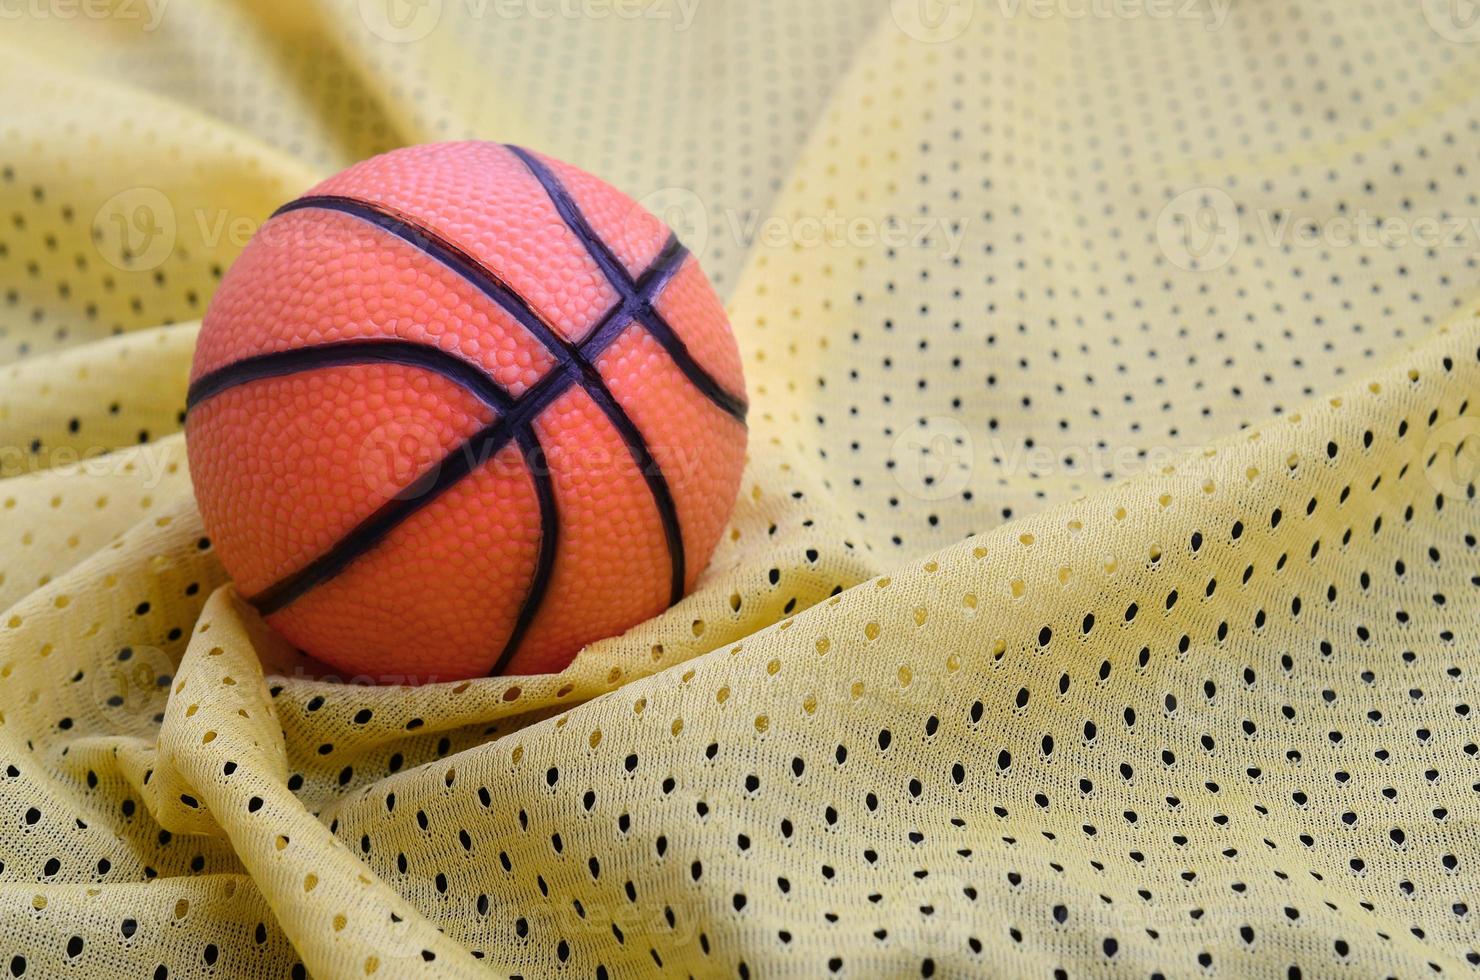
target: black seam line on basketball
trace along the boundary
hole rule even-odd
[[[605,413],[626,444],[648,486],[660,518],[669,550],[671,579],[669,605],[675,605],[683,598],[686,574],[686,555],[681,526],[674,497],[660,465],[651,452],[639,429],[620,408],[611,392],[604,386],[587,386],[587,392]]]
[[[516,437],[535,488],[540,514],[541,538],[535,569],[512,630],[502,651],[489,672],[490,676],[502,673],[516,654],[529,628],[542,605],[552,576],[557,552],[559,523],[557,498],[544,449],[531,428],[521,426]]]
[[[350,215],[388,232],[455,272],[490,298],[530,332],[558,360],[565,360],[579,352],[580,348],[564,338],[523,297],[483,263],[434,231],[389,207],[356,198],[331,195],[313,195],[298,198],[280,207],[272,217],[293,211],[311,209],[336,211]],[[675,236],[670,237],[664,248],[636,282],[619,291],[619,300],[592,332],[593,337],[603,325],[610,327],[615,320],[634,317],[640,312],[657,312],[651,308],[651,301],[677,273],[688,253]],[[626,323],[619,323],[617,333]]]
[[[295,210],[332,210],[357,218],[386,231],[465,278],[512,317],[560,362],[586,353],[585,348],[562,337],[526,300],[486,265],[427,227],[388,207],[355,198],[336,195],[311,195],[290,201],[274,213],[274,217]],[[677,273],[689,251],[671,234],[661,253],[636,281],[619,290],[619,300],[593,329],[586,343],[601,332],[620,333],[637,314],[656,314],[651,303]],[[599,385],[605,386],[604,379],[590,374]]]
[[[641,310],[641,296],[647,292],[655,293],[663,288],[676,272],[682,260],[682,248],[674,238],[673,243],[677,248],[676,253],[665,249],[645,272],[639,281],[640,292],[610,309],[603,318],[574,349],[577,358],[588,362],[594,362],[599,354],[607,348],[613,340],[635,321]]]
[[[588,253],[601,269],[606,279],[620,293],[629,292],[633,283],[625,268],[604,240],[595,232],[561,180],[541,161],[525,148],[507,144],[508,149],[519,158],[544,189],[564,223],[581,242]]]
[[[683,597],[685,550],[675,503],[668,483],[641,434],[592,363],[594,357],[584,345],[573,345],[557,333],[521,296],[482,263],[440,235],[392,209],[355,198],[335,196],[307,196],[284,205],[276,214],[307,208],[337,210],[366,221],[389,232],[462,275],[517,319],[562,363],[575,362],[580,370],[582,386],[622,437],[650,489],[667,542],[671,573],[670,605]],[[608,343],[623,331],[639,311],[650,309],[653,295],[666,286],[681,265],[686,252],[672,235],[654,263],[641,275],[642,287],[627,279],[617,291],[618,301],[587,339]]]
[[[669,605],[675,604],[683,597],[685,572],[685,549],[675,501],[661,467],[651,452],[641,432],[615,398],[594,364],[584,358],[575,358],[571,363],[583,375],[582,386],[595,405],[601,410],[626,445],[630,455],[647,484],[662,526],[669,555],[671,576]],[[620,326],[607,340],[608,344],[636,321],[623,317]]]
[[[509,412],[447,454],[429,474],[442,474],[453,461],[467,462],[465,476],[504,447],[515,427],[525,427],[557,397],[580,384],[599,406],[601,402],[590,390],[593,375],[602,392],[611,398],[591,364],[632,322],[625,304],[611,309],[578,349],[581,356],[566,356],[557,351],[558,363],[515,402]],[[426,482],[426,476],[409,486],[350,531],[323,555],[248,600],[265,616],[281,610],[317,585],[329,580],[371,548],[424,505],[428,504],[457,481],[445,483],[430,482],[425,493],[416,492],[419,483]],[[662,259],[645,271],[641,280],[651,288],[662,288],[677,263],[670,256],[666,265]]]
[[[208,373],[191,385],[187,394],[187,411],[228,390],[251,382],[332,367],[374,364],[392,364],[420,368],[441,375],[490,406],[506,412],[512,404],[512,398],[484,369],[455,355],[426,344],[398,339],[373,339],[339,342],[272,352],[244,358]]]
[[[717,406],[745,426],[748,407],[744,400],[731,394],[699,365],[683,341],[651,303],[641,303],[633,315],[662,347],[679,369],[697,389]],[[659,295],[667,280],[676,274],[687,253],[675,235],[671,233],[653,266],[636,281],[636,296]],[[654,269],[666,269],[665,282],[654,287],[644,281]]]
[[[589,357],[579,358],[588,379],[586,389],[625,442],[648,487],[664,531],[670,562],[670,605],[676,604],[683,597],[686,574],[686,549],[681,523],[669,483],[644,436],[612,394]],[[509,146],[543,188],[563,221],[602,271],[619,297],[619,306],[631,310],[633,317],[652,309],[653,296],[671,280],[665,277],[655,288],[651,283],[641,291],[604,242],[594,231],[559,179],[522,147]],[[654,265],[671,269],[667,276],[675,275],[682,247],[671,232]]]
[[[510,412],[487,425],[445,454],[437,463],[366,517],[319,557],[248,599],[264,617],[282,610],[317,585],[330,580],[387,536],[390,532],[501,451],[520,430],[578,381],[579,368],[571,364],[562,364],[545,375],[516,402]]]
[[[569,345],[533,307],[495,272],[469,253],[431,229],[387,206],[351,197],[331,195],[303,196],[282,206],[274,213],[274,217],[296,210],[310,209],[338,211],[363,220],[390,233],[455,272],[490,298],[530,332],[549,350],[569,349]]]
[[[742,425],[746,425],[748,406],[743,399],[738,398],[725,389],[695,361],[687,347],[666,321],[654,311],[642,311],[637,314],[638,321],[666,351],[671,359],[689,381],[700,393]]]
[[[508,149],[522,161],[545,190],[565,224],[582,243],[612,287],[625,297],[630,297],[635,285],[623,265],[606,243],[594,230],[559,178],[535,156],[523,147],[507,145]],[[748,408],[745,398],[730,393],[698,363],[683,341],[651,303],[645,303],[639,319],[699,391],[724,411],[744,424]],[[676,242],[676,238],[670,237],[669,244]]]
[[[315,586],[334,577],[406,519],[472,471],[476,445],[483,445],[483,459],[490,458],[509,441],[512,433],[498,428],[509,418],[526,425],[545,405],[527,413],[520,409],[533,404],[537,390],[552,398],[578,381],[620,432],[635,429],[590,362],[632,322],[631,304],[650,302],[649,292],[664,288],[681,263],[685,252],[675,241],[640,278],[646,289],[635,295],[629,290],[579,348],[564,339],[520,296],[483,264],[436,233],[387,208],[353,198],[334,196],[307,196],[285,204],[273,216],[301,209],[335,210],[356,217],[393,234],[448,267],[486,294],[529,330],[557,358],[558,364],[516,402],[511,412],[449,453],[438,465],[350,531],[326,553],[248,600],[265,616],[281,610]],[[670,566],[682,567],[683,553],[669,539]],[[628,446],[640,468],[644,457],[651,458],[644,445],[639,452]],[[457,462],[452,479],[446,479],[449,462]],[[672,594],[674,603],[682,596],[681,587]],[[570,379],[555,391],[557,378]],[[661,511],[660,492],[655,492],[655,503]],[[488,440],[504,433],[495,444]]]

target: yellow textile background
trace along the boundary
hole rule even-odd
[[[1480,552],[1473,478],[1480,441],[1480,304],[1463,302],[1477,281],[1480,33],[1436,2],[1176,3],[798,0],[204,2],[32,3],[7,7],[0,34],[0,730],[0,976],[555,976],[1421,976],[1475,972],[1480,910]],[[352,160],[405,143],[474,137],[528,144],[587,168],[672,214],[728,302],[746,362],[752,409],[751,461],[730,530],[695,594],[657,620],[589,648],[564,675],[384,689],[323,677],[238,607],[199,524],[178,435],[193,334],[219,276],[270,209]]]

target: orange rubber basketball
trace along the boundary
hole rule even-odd
[[[572,166],[516,147],[466,141],[402,149],[356,164],[280,209],[258,232],[225,277],[204,320],[193,364],[186,426],[191,474],[205,526],[239,592],[287,639],[335,668],[377,678],[422,681],[561,670],[585,643],[619,633],[679,601],[710,558],[736,497],[746,444],[744,384],[736,345],[719,299],[696,262],[663,224],[620,192]]]

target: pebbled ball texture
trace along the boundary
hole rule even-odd
[[[713,552],[736,497],[745,453],[744,386],[738,352],[721,304],[698,265],[660,221],[604,182],[558,161],[496,143],[465,142],[410,147],[364,161],[321,183],[267,221],[227,274],[205,318],[194,360],[187,433],[191,473],[204,522],[236,587],[288,639],[341,671],[410,682],[560,670],[586,644],[656,615],[690,588]]]

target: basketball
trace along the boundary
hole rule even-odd
[[[585,644],[618,634],[680,601],[708,562],[734,505],[746,452],[746,399],[739,354],[721,302],[697,262],[665,225],[625,195],[575,167],[525,149],[482,141],[407,147],[355,164],[279,209],[258,231],[225,275],[202,323],[192,366],[186,425],[190,473],[204,525],[239,593],[287,640],[337,670],[384,680],[413,682],[561,671]]]

